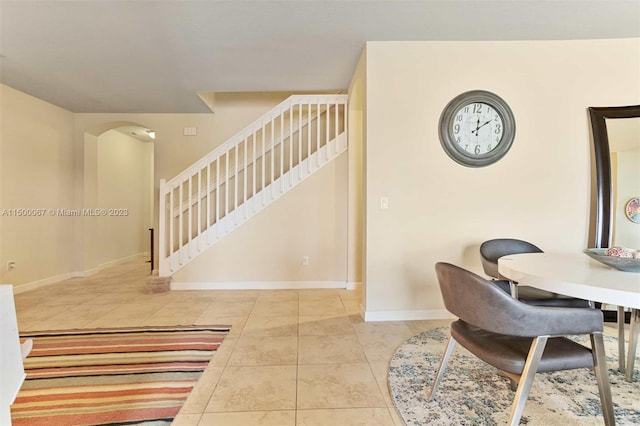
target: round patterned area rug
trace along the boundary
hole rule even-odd
[[[389,388],[395,405],[406,425],[501,425],[507,423],[510,407],[515,394],[510,388],[508,379],[498,375],[497,370],[471,354],[457,343],[435,397],[431,402],[426,399],[426,392],[430,389],[449,336],[449,327],[444,327],[426,331],[409,339],[398,348],[391,360],[388,375]],[[588,369],[577,369],[560,372],[536,374],[520,424],[535,425],[604,425],[595,375]],[[640,359],[636,359],[636,370],[633,382],[629,383],[617,369],[617,339],[605,335],[605,344],[616,422],[620,425],[640,425]],[[588,346],[588,335],[578,341]]]

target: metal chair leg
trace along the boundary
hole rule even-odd
[[[511,295],[514,299],[518,299],[518,284],[515,282],[511,280],[509,280]]]
[[[617,306],[617,315],[618,337],[619,372],[625,373],[625,337],[624,328],[625,308],[622,306]]]
[[[517,426],[520,421],[537,369],[549,336],[539,336],[533,340],[530,350],[528,354],[512,406],[509,419],[509,424],[513,426]]]
[[[604,420],[606,426],[615,425],[615,420],[607,366],[605,353],[602,332],[598,333],[592,333],[590,336],[594,362],[594,371],[596,375]]]
[[[432,399],[436,392],[440,382],[444,374],[445,369],[456,342],[454,338],[450,337],[446,348],[441,359],[438,369],[436,377],[434,380],[431,390],[427,396],[428,401]]]
[[[640,330],[640,309],[632,309],[631,314],[630,330],[629,339],[627,360],[626,373],[626,380],[630,382],[633,380],[634,367],[636,354],[636,350],[639,338]]]

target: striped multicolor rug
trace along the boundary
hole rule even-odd
[[[12,407],[13,426],[28,425],[62,426],[108,424],[168,424],[175,416],[229,330],[229,326],[173,326],[169,327],[141,327],[50,331],[21,333],[21,339],[34,339],[33,349],[25,361],[26,379]]]

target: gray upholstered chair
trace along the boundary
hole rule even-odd
[[[485,274],[493,278],[492,282],[516,298],[528,304],[540,306],[565,307],[571,307],[580,308],[593,307],[590,301],[545,291],[528,286],[518,285],[507,280],[501,279],[498,270],[498,259],[503,256],[512,254],[529,253],[542,253],[543,251],[535,245],[523,240],[515,239],[502,238],[500,239],[494,239],[483,242],[480,247],[480,256]]]
[[[460,318],[451,324],[451,335],[431,390],[427,395],[430,400],[434,397],[453,349],[457,342],[480,359],[501,371],[504,375],[519,382],[510,413],[510,425],[518,425],[536,373],[582,368],[593,368],[596,375],[605,424],[612,426],[615,422],[603,342],[603,315],[601,310],[573,308],[553,308],[528,305],[513,298],[487,280],[469,271],[448,263],[436,263],[436,271],[446,310]],[[590,334],[592,350],[563,336]]]

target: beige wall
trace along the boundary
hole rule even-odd
[[[50,214],[49,209],[74,209],[74,181],[76,177],[73,159],[73,113],[0,84],[1,152],[0,172],[2,185],[0,195],[2,209],[45,209],[45,216],[29,217],[2,216],[2,224],[0,260],[1,282],[19,285],[52,277],[62,277],[72,271],[74,252],[73,244],[74,217],[63,217]],[[6,270],[7,261],[16,261],[16,268],[10,271]]]
[[[97,137],[97,207],[107,215],[92,218],[98,228],[97,236],[98,250],[98,264],[104,264],[149,251],[149,229],[152,224],[151,210],[153,146],[153,142],[142,142],[115,130],[110,130]]]
[[[489,42],[371,42],[367,44],[365,129],[366,187],[366,304],[368,317],[401,316],[425,317],[441,315],[443,307],[434,272],[434,263],[447,260],[481,273],[478,248],[483,240],[499,237],[514,237],[532,241],[547,251],[579,251],[586,247],[590,198],[590,140],[587,106],[638,104],[640,100],[640,39],[593,41]],[[489,90],[503,97],[511,106],[517,122],[516,139],[509,153],[495,165],[476,169],[463,167],[450,160],[440,146],[437,125],[442,109],[456,95],[472,89]],[[380,210],[380,197],[389,197],[389,210]]]
[[[223,94],[217,97],[215,114],[75,114],[5,86],[0,86],[2,130],[0,141],[2,162],[0,207],[5,208],[48,208],[75,209],[99,207],[98,186],[98,139],[101,134],[122,125],[138,125],[156,130],[154,173],[156,205],[159,179],[172,177],[287,97],[285,93],[246,95]],[[18,285],[28,283],[37,284],[91,271],[116,255],[106,255],[101,246],[95,219],[91,217],[50,217],[30,219],[1,217],[0,222],[1,281]],[[198,136],[183,136],[183,127],[197,127]],[[7,260],[17,261],[17,268],[9,273],[5,270]],[[157,208],[153,223],[157,230]]]
[[[329,285],[346,282],[347,256],[347,184],[348,157],[345,153],[293,189],[174,275],[175,283],[260,283],[276,285],[285,282],[321,283]],[[302,256],[309,256],[309,266],[302,266]]]
[[[75,135],[76,147],[75,158],[76,166],[85,175],[85,180],[90,181],[95,173],[95,162],[91,152],[95,137],[110,129],[125,125],[133,124],[152,129],[157,133],[154,143],[154,215],[153,226],[158,233],[158,200],[159,180],[172,178],[220,144],[286,98],[286,94],[276,93],[250,96],[240,94],[236,96],[222,94],[215,97],[215,113],[209,114],[75,114]],[[87,236],[92,232],[86,220],[78,225],[76,245],[83,248],[82,253],[95,253],[98,248]],[[76,185],[76,197],[80,202],[91,206],[92,196],[91,185],[82,182]],[[77,266],[77,270],[89,270],[97,266],[95,256],[85,255]],[[183,127],[197,127],[197,136],[183,136]],[[157,237],[156,239],[156,268],[157,266]]]

